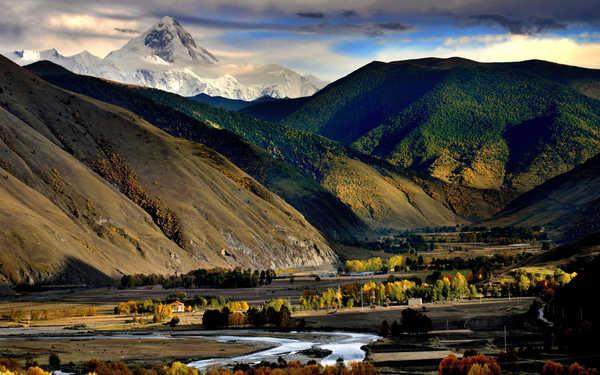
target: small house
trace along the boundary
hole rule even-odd
[[[185,304],[178,301],[176,301],[172,303],[171,302],[170,306],[173,313],[181,313],[185,312]]]
[[[408,304],[409,306],[418,305],[422,305],[422,298],[409,298],[408,300]]]

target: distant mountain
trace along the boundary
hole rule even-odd
[[[0,283],[103,283],[127,273],[181,273],[194,268],[221,266],[226,267],[279,268],[328,264],[336,261],[336,256],[325,237],[296,210],[222,155],[204,145],[172,136],[153,126],[149,120],[120,107],[60,89],[0,56],[0,223]],[[159,114],[170,110],[145,99],[145,111]],[[214,139],[237,137],[226,131],[214,130]],[[238,140],[239,146],[251,150],[248,144]],[[178,119],[167,115],[173,126]]]
[[[90,75],[120,82],[160,89],[186,96],[193,96],[202,93],[209,95],[249,101],[265,96],[279,98],[308,96],[313,94],[324,86],[324,82],[313,76],[303,76],[289,69],[279,65],[251,66],[243,62],[235,63],[219,61],[212,53],[197,44],[189,32],[176,20],[170,17],[163,17],[159,22],[137,37],[133,38],[121,48],[111,52],[103,59],[93,56],[86,52],[68,57],[63,56],[55,50],[39,51],[17,51],[7,54],[9,58],[22,66],[41,60],[51,61],[79,74]]]
[[[220,109],[163,91],[125,86],[67,72],[49,63],[38,63],[27,67],[45,79],[63,88],[128,108],[173,135],[201,142],[223,154],[270,189],[276,192],[304,214],[311,223],[334,239],[353,239],[367,229],[395,228],[400,229],[437,225],[452,225],[466,221],[453,211],[455,206],[460,211],[485,211],[488,215],[499,207],[490,208],[481,197],[481,191],[460,191],[434,180],[420,179],[404,174],[401,169],[349,149],[343,145],[320,136],[268,123],[246,115]],[[217,129],[227,129],[266,151],[264,155],[257,158],[244,147],[231,144],[233,136]],[[355,218],[369,227],[357,226]],[[499,203],[503,199],[492,199]]]
[[[80,53],[69,57],[61,55],[56,49],[51,49],[42,51],[26,50],[14,51],[6,56],[21,65],[29,64],[41,60],[48,60],[62,66],[71,71],[76,71],[82,74],[91,75],[98,74],[102,60],[102,59],[86,51]]]
[[[600,101],[593,98],[600,83],[600,71],[566,66],[538,61],[511,63],[480,63],[460,58],[442,59],[429,58],[388,63],[374,62],[329,85],[308,99],[286,100],[247,107],[243,112],[302,130],[313,132],[349,145],[362,152],[388,161],[394,164],[425,172],[444,181],[478,189],[506,190],[522,193],[580,164],[600,152]]]
[[[215,107],[227,110],[238,111],[250,106],[260,103],[266,103],[274,101],[281,100],[281,99],[264,96],[251,101],[248,101],[233,99],[226,98],[218,96],[211,96],[204,94],[199,94],[195,96],[189,97],[189,99]]]

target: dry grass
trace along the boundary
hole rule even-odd
[[[129,339],[107,338],[105,339],[72,339],[50,340],[14,340],[6,343],[0,351],[0,356],[15,358],[28,358],[33,359],[44,365],[48,363],[48,356],[52,353],[58,354],[63,363],[73,362],[77,364],[94,358],[104,361],[143,362],[152,363],[191,359],[196,360],[215,357],[225,357],[241,355],[256,351],[264,347],[253,345],[247,345],[236,343],[221,343],[211,340],[191,338],[161,339]]]

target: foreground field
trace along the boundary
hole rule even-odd
[[[264,346],[250,345],[235,343],[221,343],[210,340],[186,338],[168,339],[112,339],[108,338],[88,339],[80,338],[54,339],[33,339],[25,338],[21,340],[5,341],[0,350],[0,357],[35,360],[42,365],[47,365],[50,353],[58,354],[63,363],[82,363],[94,358],[100,359],[104,361],[120,361],[131,364],[151,364],[157,362],[181,361],[186,363],[195,360],[216,357],[228,357],[251,353],[265,348]]]

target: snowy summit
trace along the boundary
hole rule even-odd
[[[48,60],[58,64],[76,73],[89,75],[126,83],[155,88],[187,96],[193,96],[202,93],[213,96],[221,96],[234,99],[253,100],[266,95],[278,98],[291,98],[312,95],[327,84],[313,76],[303,76],[285,67],[274,64],[249,68],[247,62],[241,61],[237,64],[223,64],[210,52],[197,44],[189,32],[176,20],[171,17],[166,16],[145,32],[127,42],[122,48],[111,52],[103,59],[95,56],[86,51],[72,56],[63,56],[55,49],[40,51],[23,50],[10,53],[8,57],[20,65],[25,65],[41,60]],[[235,67],[244,65],[244,69]]]

